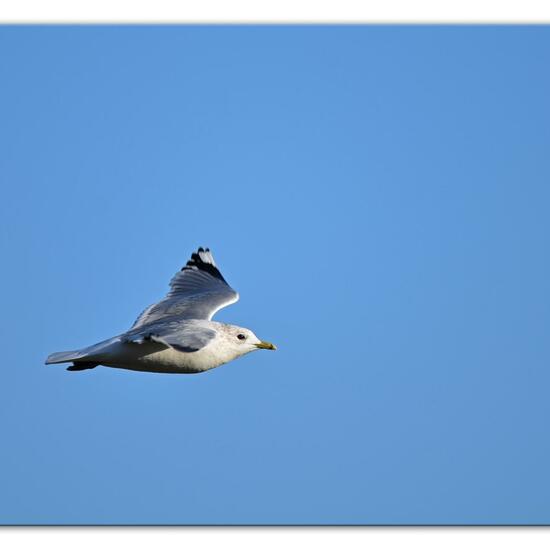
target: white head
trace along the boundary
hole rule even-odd
[[[220,341],[227,353],[232,355],[232,359],[260,349],[276,350],[276,348],[273,344],[259,339],[252,331],[246,328],[225,324],[221,324],[218,328],[218,337]]]

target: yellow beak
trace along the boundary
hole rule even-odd
[[[277,349],[275,345],[271,343],[264,341],[259,342],[261,343],[255,344],[257,348],[262,349],[272,350],[276,350]]]

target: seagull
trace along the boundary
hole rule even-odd
[[[262,341],[249,329],[213,321],[212,317],[219,310],[238,301],[239,294],[229,286],[219,270],[209,249],[200,247],[186,264],[170,281],[170,292],[160,301],[150,306],[141,313],[129,331],[81,350],[54,353],[48,356],[45,364],[74,363],[66,370],[77,371],[92,369],[98,365],[128,370],[161,373],[199,373],[212,369],[253,351],[260,349],[275,350],[275,345]]]

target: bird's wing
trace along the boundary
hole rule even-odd
[[[166,346],[182,352],[189,353],[195,352],[203,348],[216,336],[216,331],[205,326],[199,322],[187,321],[179,319],[170,321],[159,321],[140,327],[131,330],[121,336],[121,340],[125,342],[139,344],[152,341]]]
[[[157,303],[150,306],[142,312],[132,327],[136,328],[167,317],[178,316],[185,319],[201,319],[210,320],[215,313],[222,308],[236,302],[239,297],[238,293],[229,286],[216,266],[212,254],[208,248],[204,249],[200,247],[191,257],[187,263],[172,279],[170,283],[170,290],[164,299]]]

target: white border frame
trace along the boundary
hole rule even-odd
[[[550,22],[550,3],[546,0],[452,0],[294,0],[153,0],[48,0],[3,0],[0,6],[0,21],[10,23],[68,23],[72,22],[89,23],[311,23],[512,23],[533,23]]]
[[[5,0],[0,6],[0,23],[36,24],[53,23],[105,24],[132,23],[199,23],[203,24],[252,23],[272,24],[283,23],[318,23],[327,24],[350,23],[383,23],[514,24],[523,23],[538,24],[550,22],[550,3],[546,0],[499,1],[487,0],[464,0],[452,3],[441,0],[386,0],[382,2],[368,2],[364,0],[281,0],[269,3],[258,0],[203,0],[192,3],[184,0],[98,0],[92,1],[60,0]],[[343,546],[346,550],[363,549],[370,544],[378,550],[405,548],[409,550],[497,548],[504,550],[525,547],[534,550],[550,548],[550,528],[420,527],[318,527],[264,527],[238,528],[224,527],[25,527],[0,527],[0,546],[14,550],[31,547],[79,550],[130,547],[134,549],[157,547],[167,550],[188,545],[192,548],[257,549],[313,547],[318,550]]]

